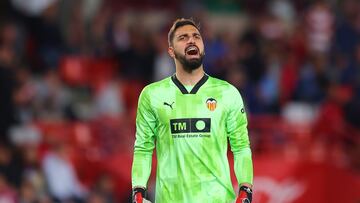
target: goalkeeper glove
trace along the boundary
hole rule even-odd
[[[252,199],[252,189],[246,186],[241,186],[239,190],[239,194],[236,200],[236,203],[251,203]]]
[[[136,187],[132,189],[132,203],[151,203],[150,201],[146,199],[146,189],[142,187]]]

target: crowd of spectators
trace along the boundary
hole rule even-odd
[[[255,154],[262,151],[262,131],[254,127],[258,118],[264,118],[270,128],[263,130],[286,134],[280,140],[275,136],[274,142],[282,147],[289,146],[301,148],[312,143],[314,156],[319,158],[319,154],[328,154],[337,163],[360,171],[359,155],[360,133],[360,2],[356,0],[338,0],[298,1],[282,0],[262,1],[258,0],[230,1],[211,0],[205,1],[149,0],[133,1],[89,0],[85,1],[57,0],[9,0],[0,2],[0,202],[80,202],[107,203],[128,201],[129,193],[115,195],[116,188],[130,188],[128,178],[124,183],[116,183],[108,170],[99,170],[101,175],[95,175],[73,164],[74,159],[83,161],[85,155],[95,162],[115,154],[131,156],[133,140],[137,98],[143,86],[171,75],[174,71],[173,61],[167,54],[167,33],[172,21],[180,16],[193,17],[200,25],[205,44],[204,68],[209,75],[227,80],[240,90],[245,102],[250,122],[250,132]],[[284,123],[292,129],[291,134],[283,127]],[[92,177],[91,181],[82,180],[86,174]],[[77,136],[75,140],[67,135]],[[57,126],[53,131],[50,126]]]

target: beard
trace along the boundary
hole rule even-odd
[[[189,73],[190,73],[194,70],[198,69],[202,64],[205,53],[203,52],[200,53],[200,57],[195,59],[187,59],[185,55],[175,51],[174,54],[176,59],[182,64],[185,71]]]

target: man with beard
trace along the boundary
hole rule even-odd
[[[177,19],[169,31],[168,38],[169,45],[168,52],[175,62],[176,70],[174,75],[158,82],[152,83],[144,88],[139,98],[136,122],[136,139],[134,147],[134,153],[132,171],[133,202],[147,202],[146,197],[147,184],[151,171],[153,149],[156,147],[157,162],[155,202],[160,203],[228,203],[236,201],[238,203],[250,203],[252,198],[252,189],[253,173],[251,153],[247,127],[247,120],[242,99],[236,88],[224,81],[212,77],[204,73],[202,62],[205,55],[203,41],[197,25],[190,19]],[[239,186],[239,191],[237,198],[231,183],[229,165],[227,156],[228,140],[234,156],[234,168]]]

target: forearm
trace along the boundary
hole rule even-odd
[[[142,187],[146,188],[147,187],[147,183],[151,173],[152,159],[152,152],[148,152],[138,151],[135,150],[133,159],[132,172],[132,187]]]
[[[250,147],[246,147],[246,148],[241,149],[233,153],[234,155],[234,169],[239,185],[243,185],[251,188],[253,183],[253,169],[252,156]]]

